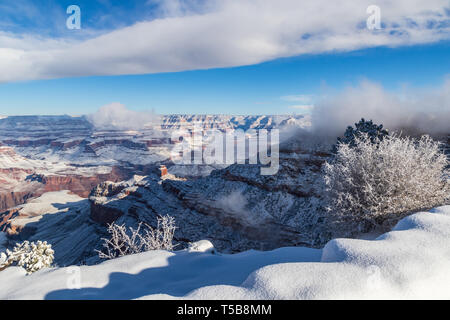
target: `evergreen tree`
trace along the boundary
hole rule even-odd
[[[340,137],[337,139],[337,143],[333,146],[332,151],[334,154],[337,152],[339,144],[346,144],[351,147],[355,147],[356,143],[355,139],[360,138],[363,134],[368,136],[368,137],[372,143],[376,143],[383,140],[389,134],[388,130],[384,129],[382,125],[374,124],[372,120],[367,121],[363,118],[357,123],[355,123],[355,128],[348,126],[345,132],[344,137]]]

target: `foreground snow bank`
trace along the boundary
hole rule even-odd
[[[308,299],[379,298],[383,299],[450,298],[450,205],[412,215],[400,221],[392,232],[387,233],[374,240],[338,239],[329,242],[323,250],[304,248],[283,248],[268,252],[250,251],[234,255],[215,254],[210,245],[205,241],[182,252],[172,253],[164,251],[149,252],[105,262],[99,265],[79,268],[58,268],[39,272],[27,277],[24,270],[14,267],[0,272],[0,299],[19,299],[23,298],[40,299],[155,299],[181,297],[192,299]]]

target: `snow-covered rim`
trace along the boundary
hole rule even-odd
[[[209,299],[336,299],[353,298],[357,299],[376,298],[385,299],[450,298],[450,276],[448,272],[450,264],[450,205],[424,212],[416,213],[401,220],[392,231],[382,235],[375,240],[337,239],[330,241],[322,250],[298,247],[282,248],[269,252],[249,251],[233,255],[217,254],[209,242],[203,241],[192,245],[189,249],[175,253],[166,251],[153,251],[112,260],[93,266],[58,268],[38,272],[30,276],[25,276],[25,271],[14,266],[0,273],[1,290],[0,299],[62,299],[163,299],[170,298]]]

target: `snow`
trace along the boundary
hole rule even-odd
[[[35,153],[34,157],[44,156],[46,160],[31,158],[27,158],[17,153],[16,150],[10,147],[0,147],[0,169],[5,169],[9,170],[13,169],[30,170],[35,172],[36,174],[60,176],[73,175],[79,175],[87,177],[94,176],[100,174],[108,174],[112,171],[111,167],[105,166],[97,163],[97,166],[87,167],[81,167],[69,164],[69,162],[64,161],[61,159],[61,155],[48,153],[45,156],[43,154]]]
[[[190,165],[173,165],[167,169],[169,173],[179,177],[186,177],[191,176],[204,177],[210,175],[213,170],[226,168],[229,165],[207,165],[201,164],[203,165],[197,165],[194,164]]]
[[[215,249],[213,244],[210,241],[206,240],[200,240],[202,241],[195,242],[190,244],[187,250],[189,252],[195,252],[212,253],[214,254],[215,253]]]
[[[37,198],[29,201],[26,204],[19,206],[20,210],[20,216],[12,220],[10,225],[18,227],[18,226],[23,227],[31,223],[36,222],[42,219],[44,215],[48,214],[52,214],[61,213],[61,206],[65,204],[76,203],[85,200],[67,190],[61,190],[63,191],[52,192],[48,192]],[[68,208],[65,209],[68,211]]]
[[[216,253],[208,241],[192,244],[190,249],[177,252],[155,251],[120,258],[92,266],[46,269],[26,277],[24,269],[11,267],[0,273],[1,292],[0,299],[165,299],[173,298],[206,299],[373,299],[450,299],[450,293],[450,222],[450,206],[445,206],[426,212],[420,212],[402,219],[393,230],[373,240],[349,239],[336,239],[329,242],[322,250],[298,247],[281,248],[270,252],[251,251],[230,255]],[[74,289],[77,282],[81,288]]]

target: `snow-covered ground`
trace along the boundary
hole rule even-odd
[[[52,158],[49,154],[41,158],[46,158],[47,160],[38,159],[30,157],[28,158],[17,153],[16,150],[10,147],[1,146],[0,149],[0,169],[12,170],[14,169],[29,170],[35,172],[36,174],[60,176],[71,175],[79,175],[87,177],[102,174],[107,174],[111,172],[111,167],[103,165],[91,166],[85,167],[75,166],[64,160],[59,155]],[[38,155],[42,157],[42,154]]]
[[[23,205],[16,207],[19,211],[19,215],[13,219],[9,219],[11,226],[16,227],[24,227],[27,225],[38,222],[46,215],[70,211],[70,205],[71,203],[75,204],[84,201],[84,199],[74,194],[67,190],[55,192],[48,192],[35,199],[32,199]],[[62,208],[65,204],[66,208]]]
[[[10,267],[0,273],[0,299],[161,299],[178,298],[201,299],[342,299],[346,298],[405,299],[450,299],[450,205],[425,212],[421,212],[402,219],[392,231],[381,236],[374,240],[338,239],[331,241],[321,250],[297,247],[283,248],[268,252],[250,251],[233,255],[224,255],[214,252],[207,242],[202,242],[192,249],[178,252],[154,251],[108,261],[95,266],[46,269],[26,277],[24,269],[16,267]]]

